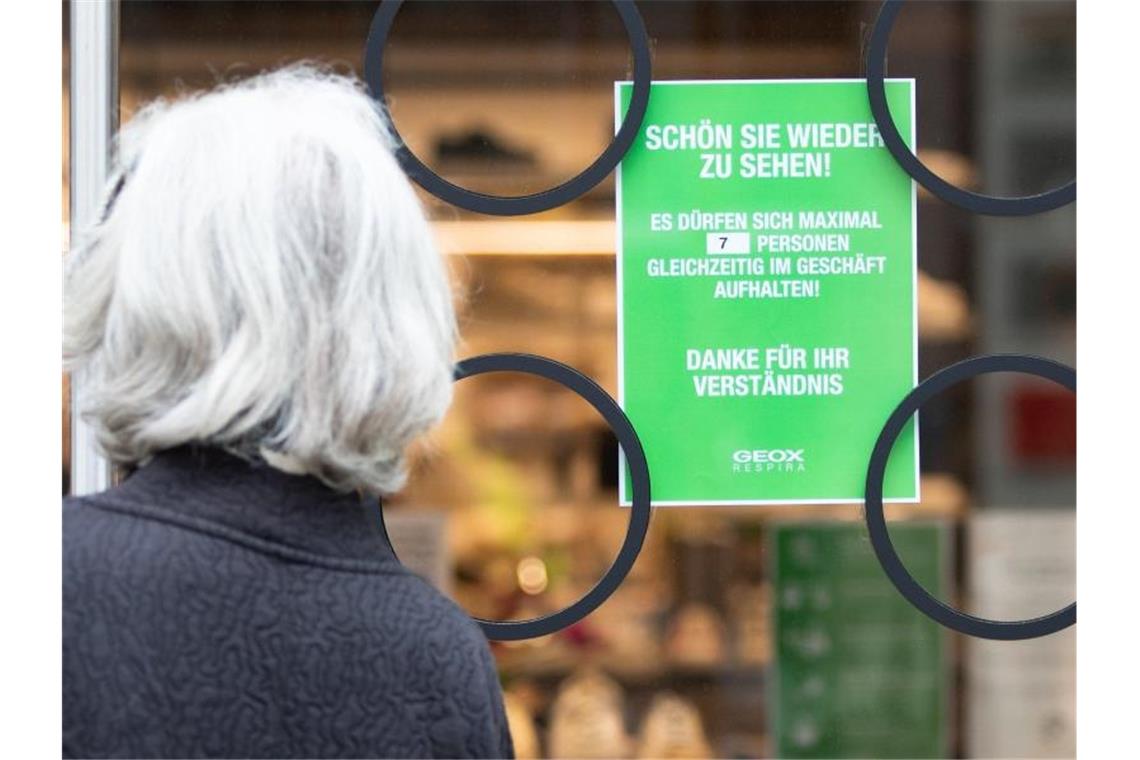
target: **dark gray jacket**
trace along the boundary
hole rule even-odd
[[[337,493],[313,478],[293,476],[210,449],[186,448],[163,453],[115,488],[95,496],[65,499],[63,519],[63,755],[70,756],[190,757],[504,757],[513,755],[494,663],[482,633],[467,614],[397,562],[382,535],[377,518],[356,496]]]

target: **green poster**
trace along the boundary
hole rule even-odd
[[[777,81],[655,81],[640,134],[617,170],[619,331],[619,400],[634,424],[647,452],[656,505],[861,502],[868,457],[885,419],[917,381],[915,187],[887,151],[873,121],[863,80],[785,80]],[[918,500],[918,454],[913,422],[897,440],[886,473],[884,495],[893,502]],[[913,80],[890,80],[885,88],[898,128],[913,146]],[[616,118],[620,123],[631,95],[630,83],[615,84]],[[621,466],[623,504],[631,496]]]
[[[772,572],[771,612],[774,660],[771,673],[769,726],[775,758],[842,758],[851,757],[912,758],[945,757],[948,750],[948,677],[944,629],[913,608],[890,583],[875,558],[864,527],[858,523],[819,523],[777,526],[768,545]],[[891,523],[892,539],[912,575],[938,598],[945,598],[948,555],[946,530],[932,523]]]

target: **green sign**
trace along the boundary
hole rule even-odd
[[[914,758],[945,757],[948,749],[948,673],[943,628],[914,609],[892,586],[876,560],[864,527],[857,523],[818,523],[776,526],[770,545],[773,587],[771,600],[774,665],[771,677],[770,728],[776,758],[897,757]],[[912,575],[937,597],[944,598],[947,571],[946,531],[934,524],[891,523],[892,539]]]
[[[868,457],[885,419],[917,381],[915,187],[887,151],[873,121],[863,80],[656,81],[641,131],[618,169],[619,399],[644,444],[650,466],[655,505],[861,502]],[[913,423],[898,439],[886,472],[884,495],[895,502],[918,499],[918,455]],[[913,139],[913,80],[890,80],[885,89],[899,130]],[[616,84],[616,118],[620,122],[630,99],[631,84]],[[631,497],[621,466],[623,503]]]

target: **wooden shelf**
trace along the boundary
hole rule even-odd
[[[548,221],[439,221],[432,223],[441,251],[447,254],[468,256],[489,255],[559,256],[578,255],[611,256],[615,254],[615,224],[613,220],[554,220]]]

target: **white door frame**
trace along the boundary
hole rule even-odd
[[[69,178],[70,232],[82,231],[102,213],[100,206],[109,172],[112,141],[118,126],[118,56],[119,0],[70,0],[70,174]],[[70,473],[70,492],[79,495],[105,490],[112,484],[112,468],[108,460],[99,454],[93,429],[78,415],[82,376],[71,376]]]

